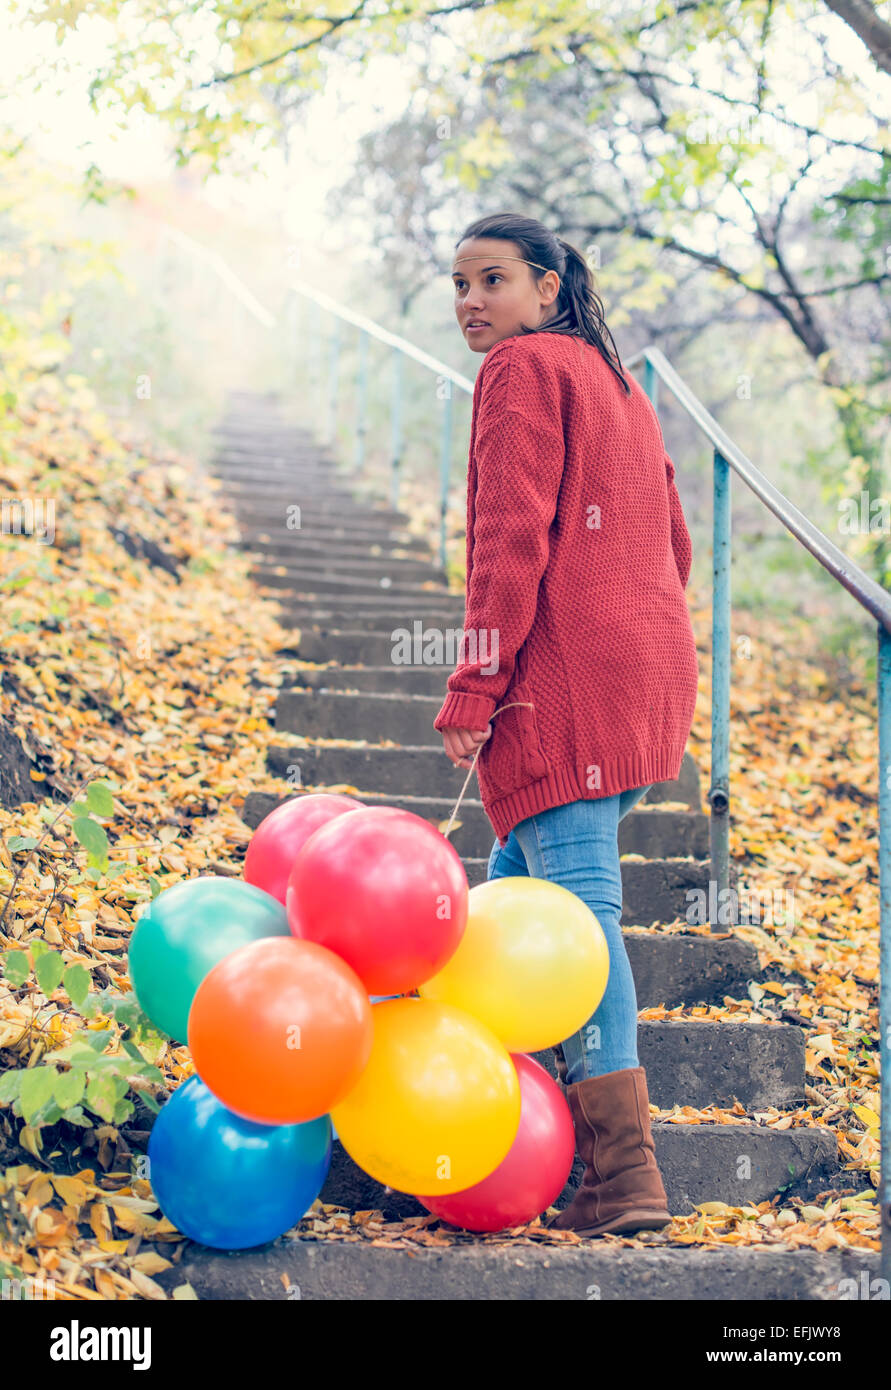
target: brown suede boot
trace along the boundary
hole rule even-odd
[[[650,1125],[648,1093],[644,1068],[639,1066],[588,1078],[565,1089],[574,1122],[577,1150],[585,1165],[584,1177],[570,1205],[547,1222],[547,1227],[572,1230],[587,1236],[661,1228],[671,1221],[664,1188],[655,1157]]]

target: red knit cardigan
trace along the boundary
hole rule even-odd
[[[578,336],[541,332],[502,339],[486,353],[475,380],[467,488],[466,597],[461,653],[433,727],[493,728],[475,763],[482,803],[502,847],[516,822],[555,805],[607,796],[678,776],[692,721],[699,679],[696,646],[685,595],[693,550],[657,415],[644,391],[629,371],[630,397],[596,348]],[[523,704],[491,717],[498,707],[517,701]]]

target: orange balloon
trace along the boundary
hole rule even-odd
[[[261,938],[231,952],[207,973],[195,993],[188,1019],[188,1043],[198,1075],[224,1105],[238,1115],[261,1124],[277,1125],[307,1122],[326,1114],[350,1092],[367,1064],[374,1039],[371,1006],[363,984],[349,965],[328,949],[316,943],[291,937]]]

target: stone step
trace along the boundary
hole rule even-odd
[[[299,487],[309,496],[338,498],[345,495],[351,500],[356,500],[353,490],[354,478],[328,465],[316,468],[302,467],[298,464],[270,464],[267,459],[258,458],[253,461],[230,465],[215,460],[210,471],[219,480],[227,486],[248,487],[258,483],[279,489]]]
[[[338,475],[349,471],[331,454],[293,442],[278,450],[266,444],[217,446],[208,459],[208,466],[215,471],[252,471],[261,466],[284,472],[295,467],[308,474],[315,472],[324,477]]]
[[[262,545],[269,554],[292,554],[295,546],[299,546],[301,553],[346,560],[401,558],[438,563],[431,548],[425,538],[414,536],[391,540],[386,535],[383,540],[365,536],[355,540],[341,534],[335,535],[313,528],[287,529],[280,521],[274,528],[258,526],[241,526],[241,540],[245,548]]]
[[[487,872],[488,858],[462,857],[462,861],[468,881],[469,887],[473,887],[480,882],[487,881]]]
[[[210,428],[209,433],[213,438],[228,441],[244,441],[245,447],[249,447],[253,441],[259,441],[266,445],[271,440],[281,440],[283,444],[300,443],[303,447],[323,453],[328,447],[314,438],[310,432],[280,421],[265,421],[258,416],[224,418],[217,424]]]
[[[356,572],[333,572],[320,566],[304,567],[296,565],[281,566],[258,564],[251,569],[262,585],[291,591],[296,595],[320,595],[349,596],[350,602],[358,586],[365,586],[365,593],[361,596],[367,601],[372,596],[412,599],[417,595],[432,599],[448,598],[451,592],[444,581],[445,577],[439,572],[439,583],[432,578],[422,586],[408,575],[404,580],[398,573],[382,575],[376,579]]]
[[[351,544],[399,543],[402,538],[418,537],[404,523],[396,524],[385,516],[381,519],[377,512],[367,509],[359,514],[352,512],[315,512],[305,504],[305,499],[297,497],[270,501],[238,500],[234,507],[240,526],[244,528],[259,528],[280,527],[287,522],[292,506],[301,506],[299,531],[310,532],[318,540],[333,543],[341,539]]]
[[[733,998],[747,998],[749,983],[762,977],[756,947],[730,934],[703,934],[629,930],[623,931],[623,939],[634,978],[639,1008],[675,1008],[682,1005],[722,1004],[726,996]],[[641,891],[634,871],[643,867],[624,861],[622,865],[623,891],[628,884],[630,898]],[[625,910],[622,918],[633,915]],[[707,874],[707,866],[701,866],[701,871]]]
[[[399,1302],[404,1301],[683,1301],[705,1303],[837,1301],[860,1287],[864,1270],[868,1283],[880,1274],[880,1254],[866,1249],[817,1251],[808,1248],[629,1246],[598,1238],[571,1245],[465,1242],[445,1248],[392,1249],[365,1242],[284,1236],[271,1243],[246,1250],[225,1253],[187,1241],[180,1262],[152,1277],[169,1293],[186,1281],[200,1300],[288,1301],[297,1289],[300,1300]],[[708,1323],[709,1347],[722,1347],[720,1325]]]
[[[328,690],[431,695],[445,699],[447,678],[456,665],[454,659],[440,666],[411,666],[394,663],[386,665],[345,667],[337,666],[301,670],[296,673],[295,683],[301,687],[321,692]]]
[[[412,624],[420,617],[426,627],[436,624],[445,632],[452,628],[461,628],[464,617],[463,599],[460,607],[448,603],[431,609],[426,602],[419,604],[401,602],[382,607],[380,599],[375,594],[373,606],[351,611],[336,604],[306,600],[282,601],[282,610],[277,619],[284,626],[297,626],[304,632],[316,632],[322,635],[335,632],[354,631],[360,621],[364,633],[382,635],[390,639],[393,631],[398,628],[407,629],[410,636],[413,630]]]
[[[432,725],[443,700],[430,696],[369,693],[355,696],[336,692],[325,694],[294,689],[278,691],[275,708],[276,732],[298,733],[306,738],[334,738],[363,739],[372,743],[387,740],[409,745],[429,745],[441,737]]]
[[[775,1198],[784,1188],[784,1200],[793,1195],[807,1201],[833,1186],[858,1188],[867,1185],[864,1175],[842,1171],[835,1132],[830,1127],[798,1126],[782,1130],[749,1121],[736,1124],[694,1124],[651,1120],[655,1156],[664,1182],[670,1215],[686,1215],[702,1202],[719,1201],[735,1206],[752,1205]],[[333,1144],[331,1167],[319,1200],[355,1210],[380,1209],[387,1219],[394,1220],[423,1214],[424,1210],[413,1195],[386,1188],[356,1165],[336,1138]],[[553,1205],[562,1210],[568,1205],[581,1179],[583,1166],[577,1155],[567,1185]]]
[[[299,503],[302,513],[320,520],[331,520],[339,524],[351,520],[365,524],[370,520],[395,526],[404,526],[410,521],[407,514],[375,501],[358,499],[345,490],[315,497],[311,488],[306,488],[305,495],[296,495],[299,489],[289,487],[286,491],[278,482],[266,483],[263,479],[249,480],[238,483],[221,479],[220,495],[230,499],[234,506],[246,502],[255,507],[260,504],[274,505],[280,504],[284,495],[289,503]]]
[[[348,493],[334,490],[328,492],[303,484],[297,479],[280,484],[266,484],[261,478],[252,483],[247,480],[235,486],[217,478],[220,485],[217,494],[236,510],[242,523],[255,518],[262,523],[266,519],[258,509],[268,506],[266,516],[274,518],[284,508],[300,507],[301,530],[311,526],[324,533],[344,530],[355,539],[367,537],[372,545],[382,528],[397,532],[406,529],[407,521],[404,514],[379,505],[377,500],[367,501]]]
[[[246,462],[267,461],[282,466],[294,462],[307,469],[315,468],[348,471],[353,467],[336,456],[333,451],[296,436],[237,431],[239,432],[214,436],[213,446],[206,456],[212,467],[220,463],[238,465]]]
[[[361,480],[357,475],[338,468],[328,463],[315,465],[298,461],[272,463],[268,457],[227,461],[214,458],[208,471],[228,485],[246,486],[259,482],[284,486],[299,483],[309,495],[337,496],[345,495],[355,500],[353,488],[361,484]]]
[[[782,1110],[805,1104],[805,1031],[796,1025],[691,1018],[656,1021],[640,1020],[638,1024],[638,1055],[646,1074],[650,1102],[663,1110],[678,1105],[702,1108],[711,1104],[731,1108],[737,1100],[751,1113],[773,1107]],[[557,1079],[553,1049],[531,1054]]]
[[[256,545],[249,548],[251,553],[258,557],[257,569],[276,571],[284,570],[302,579],[308,572],[325,579],[349,579],[354,583],[389,588],[381,584],[382,580],[398,581],[401,588],[421,586],[432,583],[449,594],[447,575],[432,560],[426,561],[422,558],[401,557],[355,558],[329,557],[322,549],[317,553],[305,549],[296,537],[289,550],[282,547],[275,551]]]
[[[708,857],[708,817],[696,812],[660,810],[637,805],[618,825],[619,854],[636,854],[651,859],[690,857],[702,860]],[[492,828],[481,802],[464,796],[449,838],[459,855],[473,857],[489,856],[494,840]],[[444,829],[457,799],[457,791],[454,798],[417,797],[364,793],[360,799],[368,806],[392,806],[410,811]],[[246,796],[242,809],[242,819],[253,828],[272,810],[289,797],[253,791]],[[472,781],[468,790],[476,790]]]
[[[282,626],[342,627],[347,623],[354,628],[360,622],[370,631],[392,632],[395,628],[406,628],[411,632],[414,620],[421,617],[427,624],[440,622],[444,629],[462,624],[464,615],[463,602],[460,609],[438,599],[417,598],[409,601],[400,596],[385,597],[385,591],[370,594],[357,592],[348,595],[306,596],[291,598],[285,593],[281,598],[282,611],[277,617]]]
[[[260,455],[282,460],[298,457],[309,462],[316,461],[332,464],[337,461],[331,449],[295,432],[280,429],[264,430],[251,426],[232,425],[223,430],[211,430],[210,437],[214,443],[209,456],[214,459],[256,457]]]
[[[319,630],[305,627],[294,647],[301,660],[320,664],[331,662],[349,668],[359,665],[374,669],[385,667],[391,663],[394,644],[390,631],[371,632],[366,629],[338,630],[327,626]],[[454,650],[460,640],[464,615],[462,611],[460,620],[451,628],[452,636],[435,624],[421,623],[418,630],[421,634],[431,628],[447,644],[447,649]],[[409,635],[414,641],[414,629],[409,627]]]
[[[363,791],[391,794],[448,796],[459,791],[464,779],[464,770],[455,768],[445,756],[441,743],[418,746],[384,747],[375,745],[355,747],[315,745],[299,748],[270,745],[266,761],[268,769],[294,783],[294,768],[298,769],[299,785],[316,787],[324,785],[347,784]],[[639,804],[643,806],[666,802],[684,804],[691,810],[700,810],[699,775],[692,757],[686,753],[677,780],[655,784]]]

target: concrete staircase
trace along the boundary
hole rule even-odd
[[[280,424],[271,398],[234,396],[219,429],[213,466],[239,519],[243,545],[257,555],[257,581],[281,590],[282,623],[294,626],[294,638],[281,657],[326,664],[279,691],[274,710],[275,732],[311,739],[308,748],[269,747],[268,767],[283,778],[282,795],[249,794],[242,812],[251,829],[287,797],[346,783],[367,805],[401,806],[437,824],[449,817],[467,773],[449,764],[433,724],[452,666],[400,665],[391,662],[394,628],[462,627],[463,597],[450,592],[431,551],[405,529],[409,518],[361,492],[359,480],[341,471],[309,433]],[[799,1126],[781,1130],[759,1122],[758,1111],[795,1108],[805,1101],[805,1034],[796,1025],[683,1019],[639,1024],[639,1056],[647,1074],[651,1102],[662,1108],[738,1105],[736,1124],[654,1122],[655,1147],[672,1214],[685,1214],[704,1201],[751,1205],[779,1195],[811,1199],[827,1189],[865,1186],[840,1168],[835,1134],[830,1128]],[[756,951],[731,933],[667,932],[664,925],[686,919],[688,890],[708,887],[708,819],[703,810],[699,769],[687,754],[677,782],[658,784],[620,825],[624,898],[623,925],[640,1007],[694,1005],[746,997],[749,982],[760,978]],[[412,1197],[378,1186],[337,1145],[322,1200],[360,1209],[377,1207],[390,1220],[423,1212]],[[483,881],[494,835],[471,780],[451,836],[472,885]],[[790,1285],[778,1276],[776,1297],[824,1297],[832,1294],[782,1292]],[[580,1175],[579,1161],[557,1206],[568,1203]],[[689,1292],[665,1296],[710,1297],[699,1279]],[[551,1050],[537,1057],[555,1075]],[[569,1251],[547,1247],[553,1263]],[[293,507],[299,507],[300,528],[293,528]],[[360,746],[345,747],[336,740],[360,740]]]

